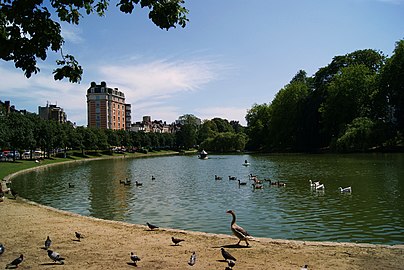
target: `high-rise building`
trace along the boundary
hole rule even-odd
[[[105,81],[98,85],[93,81],[87,91],[87,105],[88,123],[88,127],[95,127],[105,129],[112,129],[116,130],[125,129],[128,121],[130,124],[130,104],[125,104],[125,94],[117,89],[119,88],[108,88]]]
[[[64,108],[59,107],[56,105],[50,104],[48,104],[44,107],[38,106],[38,113],[41,119],[48,120],[52,120],[56,121],[60,123],[65,123],[67,120],[67,116],[63,109]]]

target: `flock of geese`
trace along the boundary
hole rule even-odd
[[[269,186],[285,187],[287,183],[279,181],[272,181],[272,180],[268,178],[264,178],[263,180],[260,180],[257,175],[250,174],[248,177],[251,182],[252,180],[252,184],[253,189],[263,189],[264,187],[264,183],[267,182],[269,183]],[[309,182],[311,190],[316,191],[324,191],[325,189],[325,185],[319,181],[315,181],[309,180]],[[248,184],[248,181],[243,181],[239,179],[235,176],[228,176],[228,180],[237,180],[239,186],[246,185]],[[338,190],[342,193],[352,193],[352,188],[353,187],[350,186],[346,187],[339,187]],[[214,178],[216,180],[223,180],[222,176],[215,175]]]
[[[268,182],[269,184],[269,186],[275,186],[282,187],[286,186],[286,182],[274,181],[266,178],[262,180],[258,179],[258,176],[256,175],[251,174],[249,175],[248,176],[249,180],[253,182],[251,184],[254,190],[255,189],[263,189],[264,187],[264,182]],[[235,176],[228,176],[228,180],[233,180],[238,181],[238,185],[241,186],[246,186],[248,183],[248,181],[243,181],[239,179]],[[216,175],[214,177],[215,180],[223,180],[223,177]]]

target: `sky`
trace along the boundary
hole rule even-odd
[[[112,0],[105,17],[84,15],[78,26],[62,23],[62,34],[65,40],[62,53],[74,55],[84,70],[81,84],[74,84],[67,81],[54,81],[52,71],[56,68],[55,59],[60,58],[60,53],[49,52],[47,61],[38,61],[41,72],[27,79],[21,70],[15,68],[13,62],[0,61],[0,101],[8,100],[19,109],[26,109],[31,112],[38,112],[38,106],[44,106],[48,103],[62,107],[67,114],[68,119],[78,125],[87,125],[86,92],[92,82],[106,81],[108,87],[117,88],[125,94],[126,102],[132,105],[132,122],[141,121],[143,116],[148,115],[154,120],[161,120],[171,123],[184,114],[192,114],[203,120],[217,117],[237,121],[244,126],[246,113],[255,104],[271,103],[278,91],[288,84],[298,70],[305,70],[310,77],[320,68],[329,64],[334,56],[342,55],[363,49],[375,49],[387,56],[392,56],[396,42],[404,38],[404,0],[239,0],[185,0],[189,21],[185,28],[178,27],[167,31],[157,27],[148,18],[147,10],[138,8],[130,15],[121,13]]]

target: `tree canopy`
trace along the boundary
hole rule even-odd
[[[249,140],[247,147],[251,150],[278,151],[316,151],[320,149],[330,149],[338,151],[365,151],[372,148],[381,148],[400,145],[404,142],[404,94],[404,39],[396,43],[396,47],[392,56],[388,58],[378,51],[369,49],[360,50],[333,58],[330,64],[321,68],[312,76],[308,78],[305,71],[300,70],[285,87],[280,90],[271,103],[255,104],[248,112],[246,117]]]
[[[63,54],[62,50],[64,39],[61,33],[60,21],[78,25],[84,14],[89,15],[95,13],[102,16],[106,13],[110,4],[111,0],[51,0],[50,2],[41,0],[0,0],[0,59],[14,62],[16,68],[21,69],[27,78],[40,71],[37,60],[46,60],[49,49],[61,53],[61,59],[56,61],[57,67],[53,72],[55,80],[69,79],[70,82],[76,83],[81,81],[83,70],[73,55]],[[187,17],[188,11],[184,6],[184,0],[117,0],[116,6],[124,13],[132,13],[136,7],[149,9],[149,19],[158,27],[168,30],[178,25],[184,28],[188,20]],[[52,18],[56,13],[58,21]]]

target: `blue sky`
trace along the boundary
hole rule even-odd
[[[146,10],[136,9],[132,15],[121,14],[113,2],[105,17],[85,16],[78,26],[62,24],[65,41],[63,52],[73,54],[85,70],[81,84],[72,84],[66,81],[54,81],[52,74],[58,54],[51,52],[45,62],[38,62],[42,72],[26,80],[21,71],[14,68],[14,63],[0,61],[0,100],[10,100],[17,108],[37,112],[38,106],[45,106],[47,102],[61,106],[67,113],[68,119],[80,125],[87,125],[86,91],[92,81],[99,83],[104,80],[109,87],[118,88],[125,93],[127,103],[132,104],[132,122],[140,121],[143,115],[150,115],[153,120],[162,120],[170,123],[183,114],[193,114],[202,119],[222,118],[236,120],[245,125],[245,114],[253,105],[271,102],[278,91],[291,80],[298,70],[303,69],[311,76],[320,68],[330,63],[333,57],[362,49],[376,49],[388,56],[392,54],[396,41],[404,38],[404,0],[247,0],[185,0],[185,6],[190,10],[187,28],[178,28],[167,31],[159,29],[148,18]]]

